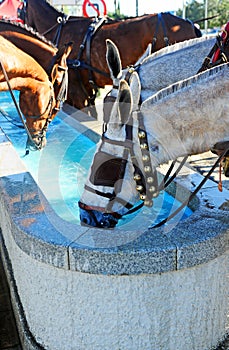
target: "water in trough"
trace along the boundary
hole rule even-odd
[[[25,157],[25,148],[27,136],[24,129],[17,125],[22,125],[11,98],[8,92],[1,92],[0,97],[0,114],[0,126],[13,144],[22,161],[35,180],[39,185],[52,207],[59,216],[65,220],[79,224],[79,218],[78,201],[81,195],[87,174],[89,168],[96,148],[96,143],[89,138],[86,134],[82,133],[57,116],[49,126],[47,134],[47,146],[41,151],[31,152]],[[118,225],[129,230],[136,229],[136,225],[149,227],[160,221],[166,217],[180,205],[181,203],[164,191],[154,201],[154,206],[151,208],[144,207],[140,211],[122,219]],[[193,213],[187,206],[175,220],[183,220]],[[18,92],[14,91],[15,96],[18,100]]]

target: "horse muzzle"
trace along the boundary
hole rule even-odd
[[[30,136],[29,138],[28,136],[26,144],[26,149],[33,151],[35,151],[43,149],[46,145],[47,143],[46,136],[34,135],[31,140]]]
[[[84,226],[88,226],[107,229],[110,228],[114,228],[118,222],[118,218],[116,217],[111,213],[102,213],[101,211],[95,210],[91,210],[84,209],[80,207],[80,220],[82,225]]]

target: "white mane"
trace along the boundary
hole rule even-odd
[[[179,50],[181,50],[185,48],[190,47],[194,45],[203,43],[203,42],[215,40],[216,39],[211,36],[205,36],[203,37],[186,40],[182,42],[176,43],[172,45],[170,45],[159,50],[147,57],[146,57],[142,63],[148,60],[159,58],[164,55],[170,54]]]
[[[155,103],[173,93],[183,89],[188,86],[192,85],[194,83],[200,82],[211,76],[215,75],[220,71],[225,69],[225,64],[221,64],[223,65],[220,65],[195,75],[191,77],[175,83],[159,91],[149,98],[151,102],[151,103]],[[226,65],[229,69],[229,64],[226,64]],[[145,102],[147,101],[146,99]]]
[[[162,89],[176,82],[197,74],[202,65],[205,58],[209,53],[215,42],[215,38],[211,37],[207,38],[197,38],[176,44],[168,48],[161,50],[158,54],[156,53],[146,58],[140,66],[138,71],[141,83],[141,97],[143,101],[153,94]]]

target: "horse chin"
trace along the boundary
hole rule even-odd
[[[88,210],[88,211],[81,208],[80,209],[80,217],[81,225],[102,228],[107,229],[114,228],[118,222],[118,219],[113,216],[112,214],[108,213],[103,213],[99,211],[93,210]]]
[[[42,137],[42,139],[38,138],[33,138],[33,142],[30,138],[27,138],[26,146],[26,150],[27,149],[31,151],[35,151],[43,149],[46,146],[47,142],[46,137]]]

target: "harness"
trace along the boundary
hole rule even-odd
[[[61,33],[63,27],[69,20],[69,16],[63,14],[63,16],[58,16],[56,20],[58,22],[55,24],[42,34],[43,35],[45,36],[46,35],[56,27],[57,27],[57,30],[52,41],[57,47],[58,47],[60,39]]]
[[[157,38],[157,37],[159,30],[160,25],[162,26],[162,30],[163,30],[165,46],[169,46],[169,40],[167,35],[166,34],[166,30],[165,23],[163,18],[162,13],[158,13],[157,15],[158,19],[156,26],[155,33],[152,40],[152,52],[154,52],[156,44]]]
[[[205,70],[209,69],[222,63],[227,63],[229,59],[229,58],[226,53],[225,49],[228,44],[229,46],[229,22],[228,22],[221,36],[218,35],[216,38],[216,41],[214,45],[210,51],[208,55],[204,60],[202,65],[198,72],[199,73]]]
[[[99,89],[95,82],[93,76],[93,72],[104,76],[110,79],[110,75],[106,72],[99,69],[91,65],[91,44],[92,40],[95,35],[107,20],[105,17],[99,18],[96,17],[94,21],[90,24],[79,48],[79,51],[76,59],[68,59],[68,67],[73,69],[76,71],[81,88],[85,95],[88,105],[94,105],[95,100],[97,96]],[[65,24],[70,21],[76,21],[76,19],[75,19],[65,15],[57,17],[57,22],[50,28],[45,32],[41,34],[45,36],[56,27],[57,27],[53,40],[52,40],[55,45],[58,46],[60,40],[61,32]],[[162,13],[158,13],[156,18],[158,18],[154,35],[152,41],[152,48],[154,49],[156,44],[158,32],[159,32],[160,26],[162,26],[164,37],[165,46],[169,46],[169,40],[166,34],[166,28]],[[80,69],[84,69],[88,70],[88,81],[91,87],[92,91],[90,95],[82,81],[80,73]],[[82,57],[85,50],[86,60],[82,60]]]
[[[68,87],[68,67],[65,67],[58,64],[58,70],[64,72],[63,74],[62,81],[61,81],[58,93],[55,99],[56,99],[56,104],[54,108],[56,111],[60,110],[60,103],[65,101],[67,99]],[[51,82],[51,75],[52,69],[56,61],[56,57],[54,56],[51,62],[50,67],[48,70],[49,72],[49,79]],[[55,87],[55,82],[54,85]]]
[[[158,195],[157,190],[158,186],[156,172],[154,171],[152,166],[147,137],[143,122],[142,114],[140,112],[137,114],[138,118],[138,132],[139,146],[141,150],[143,163],[143,167],[142,171],[134,152],[133,133],[133,121],[125,126],[125,132],[126,136],[124,141],[112,140],[107,138],[104,131],[102,137],[102,141],[98,152],[95,157],[91,173],[90,180],[93,185],[103,185],[114,188],[112,192],[102,192],[97,190],[90,186],[85,185],[86,190],[108,199],[108,205],[104,208],[86,205],[79,201],[79,207],[88,211],[93,216],[93,210],[97,210],[106,213],[112,214],[114,217],[119,219],[124,216],[136,212],[144,205],[151,207],[154,204],[152,198]],[[141,202],[135,206],[129,202],[122,199],[119,195],[122,189],[125,172],[128,161],[131,161],[133,168],[133,178],[136,184],[136,189],[139,193],[139,198]],[[112,156],[102,151],[103,145],[106,143],[111,144],[123,148],[123,152],[121,157]],[[122,215],[118,212],[113,210],[114,203],[121,203],[128,211]],[[106,176],[106,183],[104,183],[104,173]],[[106,126],[104,126],[104,130],[106,130]]]
[[[78,54],[76,59],[72,60],[68,59],[68,64],[69,68],[75,69],[78,77],[78,81],[80,82],[81,88],[85,95],[89,105],[94,105],[95,98],[97,97],[98,91],[98,87],[95,82],[93,76],[93,72],[100,74],[108,78],[110,78],[109,74],[91,65],[91,43],[94,36],[103,25],[106,21],[105,17],[99,18],[95,18],[94,22],[92,22],[89,26],[81,44],[79,50]],[[92,93],[93,94],[89,95],[82,81],[80,74],[80,69],[84,69],[88,70],[88,81],[92,89]],[[86,61],[82,61],[82,57],[85,49],[86,51]]]

